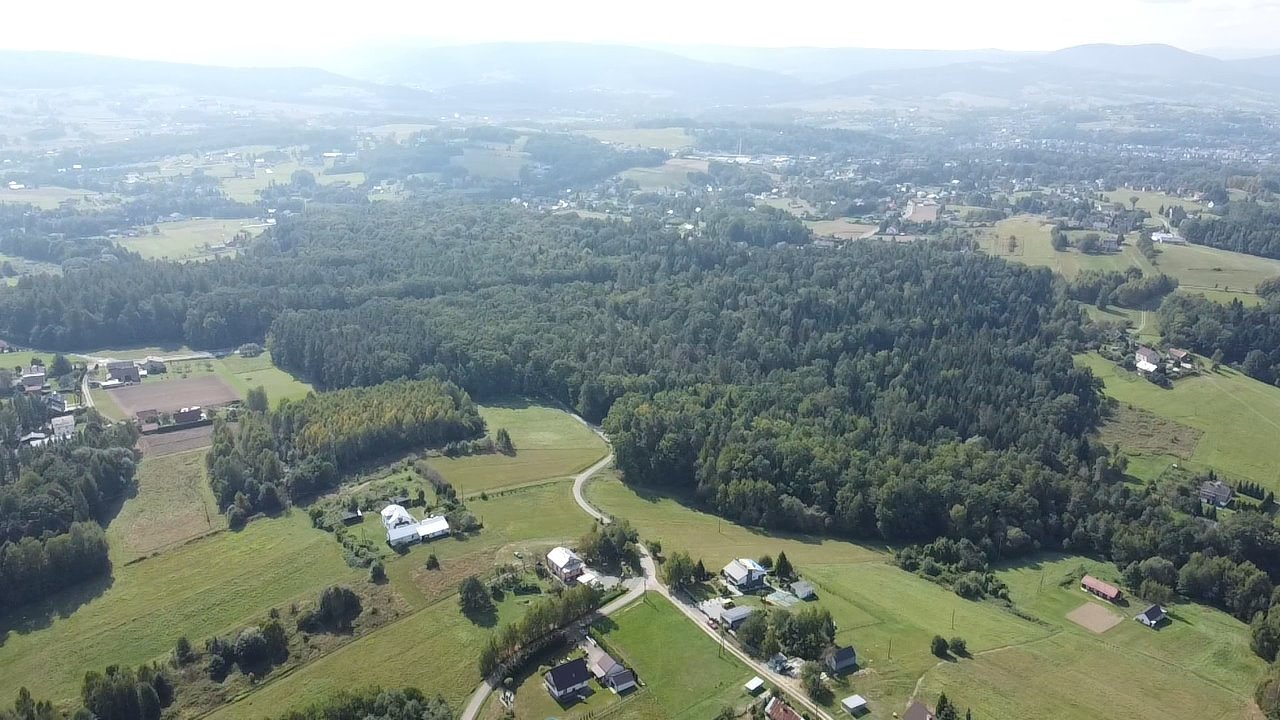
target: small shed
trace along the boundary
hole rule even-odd
[[[751,695],[756,695],[764,688],[764,681],[758,676],[756,676],[743,685],[745,692]]]
[[[856,694],[844,698],[841,702],[841,707],[851,715],[858,715],[867,711],[867,700],[860,695]]]
[[[798,599],[808,601],[816,598],[816,589],[809,581],[800,580],[791,584],[790,590]]]
[[[358,524],[362,522],[363,516],[361,511],[358,509],[354,511],[349,510],[343,511],[340,517],[342,523],[347,526]]]

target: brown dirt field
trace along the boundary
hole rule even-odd
[[[158,457],[205,448],[211,445],[212,425],[207,425],[179,431],[146,435],[139,438],[138,445],[145,457]]]
[[[1122,622],[1123,618],[1102,605],[1091,602],[1087,602],[1066,615],[1067,619],[1094,633],[1099,634],[1103,633]]]
[[[239,399],[239,395],[220,378],[212,375],[205,377],[147,382],[119,388],[108,391],[111,397],[127,417],[134,417],[139,411],[153,409],[162,412],[172,412],[185,407],[222,405]]]

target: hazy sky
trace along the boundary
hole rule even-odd
[[[1280,47],[1274,29],[1280,26],[1280,0],[911,0],[904,2],[853,0],[701,0],[645,0],[629,3],[589,0],[534,1],[524,0],[307,0],[62,0],[51,3],[5,2],[5,28],[0,47],[75,51],[200,62],[314,64],[325,51],[398,38],[431,38],[441,41],[553,40],[663,44],[796,45],[901,48],[999,48],[1017,50],[1044,50],[1091,42],[1165,42],[1189,49],[1263,49]]]

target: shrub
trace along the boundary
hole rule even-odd
[[[235,642],[234,648],[235,656],[241,664],[254,664],[266,658],[268,654],[268,642],[262,631],[258,628],[247,628],[240,633]]]
[[[385,569],[381,561],[376,560],[369,566],[370,574],[370,580],[376,583],[384,582],[386,579]]]
[[[948,645],[950,652],[958,657],[965,657],[968,655],[967,650],[967,644],[964,638],[960,637],[954,637],[949,640]]]
[[[188,664],[194,660],[195,656],[189,640],[184,635],[177,640],[173,654],[175,663],[180,666]]]
[[[948,643],[946,639],[939,635],[934,635],[931,641],[931,650],[932,654],[940,658],[946,658],[948,655]]]
[[[436,570],[440,568],[440,564],[437,556],[433,553],[428,556],[424,564],[424,567],[429,570]]]

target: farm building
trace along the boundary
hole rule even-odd
[[[166,362],[161,358],[153,356],[149,356],[138,364],[149,374],[165,373],[167,370]]]
[[[197,405],[192,407],[185,407],[178,410],[173,413],[172,417],[175,424],[184,424],[198,422],[204,419],[203,409]]]
[[[347,510],[342,512],[340,519],[343,524],[348,526],[361,523],[364,515],[358,509],[354,511]]]
[[[50,410],[55,413],[63,413],[67,411],[67,407],[66,397],[56,392],[46,396],[45,401]]]
[[[451,530],[447,520],[444,516],[430,516],[417,523],[416,527],[419,540],[424,542],[449,535]]]
[[[116,380],[122,383],[139,383],[141,377],[139,368],[132,361],[114,361],[107,364],[108,380]]]
[[[902,720],[935,720],[935,714],[921,703],[913,701],[906,711],[902,716]]]
[[[802,720],[802,716],[798,713],[779,697],[775,696],[770,698],[765,708],[765,713],[769,720]]]
[[[1202,502],[1224,508],[1230,505],[1234,497],[1234,490],[1229,486],[1219,480],[1205,481],[1199,488],[1199,496]]]
[[[1183,245],[1187,244],[1186,239],[1174,233],[1164,232],[1155,232],[1151,234],[1151,238],[1154,243],[1163,244]]]
[[[719,620],[722,624],[730,629],[735,629],[748,617],[754,612],[754,608],[747,606],[738,606],[722,610],[720,614]]]
[[[1081,581],[1081,589],[1087,592],[1110,602],[1117,602],[1122,596],[1121,591],[1114,586],[1100,580],[1089,575],[1084,575]]]
[[[1168,617],[1166,611],[1160,605],[1151,605],[1141,613],[1135,616],[1135,620],[1150,628],[1155,628],[1165,621]]]
[[[841,702],[841,707],[848,713],[855,716],[866,712],[867,708],[867,700],[860,695],[856,694],[845,698]],[[931,715],[929,720],[932,720]]]
[[[585,565],[580,557],[570,549],[563,547],[554,547],[546,556],[548,569],[563,582],[568,583],[573,581],[585,571]]]
[[[790,588],[792,593],[801,600],[811,600],[816,598],[816,590],[810,582],[802,580],[791,584]]]
[[[45,386],[47,378],[44,368],[40,366],[33,365],[22,373],[20,381],[25,391],[39,391]]]
[[[615,659],[597,645],[592,644],[587,651],[587,659],[588,669],[601,685],[609,689],[616,694],[622,693],[635,688],[637,684],[634,672]]]
[[[544,684],[550,695],[558,701],[562,701],[586,689],[590,676],[585,660],[580,658],[556,666],[544,674]]]
[[[1173,348],[1168,351],[1169,356],[1175,361],[1184,369],[1195,369],[1194,357],[1189,351],[1177,348]]]
[[[740,558],[732,561],[722,569],[722,575],[729,584],[741,591],[753,590],[763,586],[767,571],[755,561],[747,558]]]
[[[823,655],[823,662],[832,673],[840,673],[857,668],[857,659],[855,649],[851,646],[846,646],[842,647],[837,646],[828,649]]]
[[[37,432],[30,432],[21,436],[19,440],[20,444],[32,447],[40,447],[48,442],[48,437],[45,433]]]
[[[451,531],[446,518],[442,516],[431,516],[417,522],[402,505],[390,504],[381,511],[381,520],[387,531],[387,543],[393,547],[428,541],[432,539],[448,535]]]
[[[75,428],[75,418],[71,415],[64,415],[51,418],[52,437],[56,440],[60,440],[68,438],[74,434]]]

